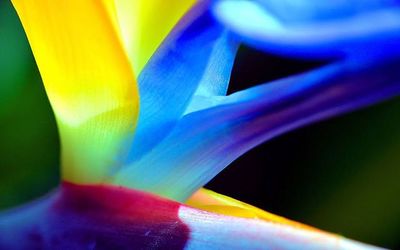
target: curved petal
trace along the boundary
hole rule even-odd
[[[203,211],[169,200],[148,193],[111,186],[87,185],[81,186],[64,183],[61,188],[45,199],[19,209],[0,216],[0,246],[4,249],[143,249],[359,249],[379,249],[374,247],[349,240],[339,236],[319,231],[255,219],[241,218]]]
[[[138,93],[133,74],[108,11],[102,1],[90,0],[86,1],[76,0],[60,1],[46,0],[36,1],[12,0],[14,5],[23,24],[36,60],[60,129],[62,144],[62,156],[63,178],[71,181],[83,183],[102,181],[117,163],[115,157],[120,152],[122,144],[134,131],[138,110]]]
[[[298,227],[300,223],[292,222],[287,224],[280,222],[236,217],[230,216],[225,216],[218,213],[210,213],[193,209],[182,205],[179,210],[179,217],[190,229],[189,239],[184,249],[271,249],[333,249],[342,250],[382,249],[377,247],[371,246],[347,239],[338,235],[331,234],[306,226]],[[220,208],[218,212],[232,208],[226,206]]]
[[[186,115],[172,132],[153,150],[134,165],[118,174],[114,181],[119,184],[154,192],[163,196],[182,201],[188,198],[191,194],[204,185],[229,164],[248,150],[261,143],[276,136],[304,125],[359,108],[398,95],[400,91],[400,74],[397,69],[398,60],[381,64],[373,62],[362,64],[348,61],[338,63],[304,74],[259,86],[230,95],[217,106],[204,110]],[[152,166],[151,171],[147,166]]]
[[[185,13],[197,0],[171,0],[167,1],[163,0],[115,0],[117,14],[123,39],[130,58],[136,72],[139,74],[147,62],[167,35],[179,20]]]
[[[201,1],[185,16],[156,52],[139,76],[139,85],[141,101],[141,109],[138,126],[133,143],[132,151],[129,156],[128,163],[140,158],[159,142],[168,133],[175,123],[183,114],[191,101],[194,94],[225,94],[237,47],[236,43],[231,40],[225,29],[212,18],[208,9],[208,1]],[[213,85],[207,83],[211,80],[215,81]]]
[[[151,194],[123,188],[103,185],[76,185],[69,183],[63,183],[60,187],[47,197],[21,208],[0,215],[0,248],[9,250],[32,249],[154,249],[183,249],[189,237],[189,229],[179,218],[179,203],[167,200]]]
[[[275,215],[253,206],[224,195],[220,194],[204,188],[201,188],[196,192],[187,200],[185,204],[203,210],[215,213],[244,218],[250,218],[264,220],[264,221],[287,225],[293,227],[301,229],[317,231],[321,231],[317,229],[311,227],[285,218],[280,216]]]
[[[324,1],[318,4],[305,1],[295,1],[290,4],[286,1],[262,1],[234,0],[220,0],[215,2],[213,8],[215,16],[245,41],[251,45],[271,52],[294,56],[311,57],[326,57],[339,56],[343,54],[357,56],[386,56],[400,53],[398,44],[400,40],[400,7],[396,1],[375,1],[361,2],[357,5],[352,0],[344,4],[336,4],[334,8],[331,3]],[[380,20],[375,22],[370,20]]]
[[[294,228],[290,226],[256,220],[226,216],[195,210],[185,207],[181,207],[179,213],[180,218],[190,229],[190,239],[186,245],[185,249],[210,249],[214,248],[221,249],[298,249],[332,249],[342,250],[382,249],[346,239],[342,237],[321,232],[311,231]]]
[[[283,0],[279,1],[259,0],[253,0],[275,15],[282,23],[289,24],[304,24],[316,22],[321,22],[338,19],[342,19],[357,15],[361,13],[382,9],[395,7],[399,5],[397,0],[349,0],[327,1],[322,1],[314,2],[307,0]]]

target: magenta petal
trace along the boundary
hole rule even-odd
[[[189,228],[178,218],[179,203],[171,201],[149,194],[123,188],[107,186],[81,186],[65,183],[60,188],[47,198],[30,205],[5,214],[0,219],[0,249],[144,249],[183,249],[189,237]]]
[[[147,193],[120,187],[88,185],[85,186],[63,183],[61,187],[48,197],[31,205],[7,213],[0,217],[0,249],[69,249],[224,249],[333,249],[376,249],[372,247],[317,230],[309,230],[262,220],[233,217],[203,211]]]

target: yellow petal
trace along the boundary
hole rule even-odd
[[[197,0],[115,0],[122,36],[130,58],[136,72],[139,73],[163,40],[183,15]]]
[[[192,195],[186,203],[187,205],[203,210],[216,213],[221,214],[237,217],[258,219],[279,224],[289,225],[293,227],[298,228],[314,231],[321,231],[315,228],[285,218],[280,216],[275,215],[258,208],[245,203],[234,199],[224,195],[219,194],[210,190],[202,188]]]
[[[112,6],[100,0],[12,0],[26,32],[59,126],[62,144],[62,156],[63,178],[72,182],[89,183],[100,182],[109,174],[113,167],[118,167],[117,155],[121,152],[123,142],[129,134],[133,133],[138,112],[138,93],[133,73],[110,14]]]
[[[114,27],[114,28],[118,33],[119,35],[120,31],[119,24],[115,2],[114,0],[101,0],[104,7],[107,12],[110,19]]]

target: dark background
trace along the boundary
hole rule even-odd
[[[213,190],[252,204],[271,212],[358,240],[392,248],[400,248],[400,202],[398,198],[400,191],[400,98],[369,108],[306,127],[276,138],[254,149],[236,161],[206,186]],[[23,31],[13,9],[8,1],[0,0],[0,209],[6,209],[26,202],[44,194],[57,185],[59,178],[59,143],[55,122],[36,67]],[[314,62],[296,61],[265,54],[243,47],[240,51],[235,64],[229,91],[233,92],[254,85],[317,67],[326,62]]]
[[[392,248],[400,248],[400,203],[398,198],[400,191],[400,129],[398,125],[400,121],[400,99],[399,98],[365,109],[299,129],[269,141],[252,150],[237,160],[210,182],[207,187],[213,190],[255,205],[271,212],[358,240]],[[266,54],[242,46],[237,58],[233,72],[229,91],[232,92],[249,87],[258,83],[268,82],[285,76],[306,71],[329,63],[320,61],[298,61]]]

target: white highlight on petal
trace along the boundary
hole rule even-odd
[[[325,249],[350,250],[377,250],[382,248],[371,246],[331,234],[317,231],[311,231],[275,223],[270,223],[262,220],[241,218],[221,215],[207,212],[184,206],[181,206],[179,210],[179,218],[190,228],[190,238],[186,245],[185,249],[291,249],[296,250],[300,249],[315,250]]]
[[[396,53],[400,53],[395,42],[399,40],[400,28],[400,7],[383,7],[378,9],[358,13],[340,18],[334,19],[309,20],[309,22],[285,22],[257,1],[239,0],[221,0],[215,2],[213,6],[213,12],[215,16],[245,42],[256,47],[267,51],[286,55],[299,56],[308,58],[313,57],[325,57],[340,56],[344,54],[353,55],[359,55],[362,51],[366,51],[370,54],[380,53],[382,47],[386,47]],[[371,22],[371,20],[379,20],[379,22]]]
[[[239,0],[235,1],[220,1],[215,7],[215,13],[222,21],[231,25],[234,30],[238,30],[245,31],[248,35],[252,34],[256,34],[261,31],[267,29],[271,32],[282,32],[283,28],[281,24],[278,21],[278,20],[267,14],[265,10],[262,10],[258,4],[254,2],[245,0]]]

